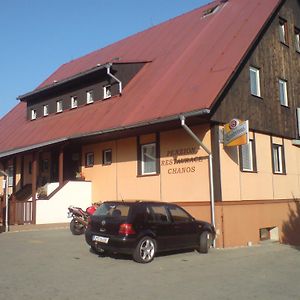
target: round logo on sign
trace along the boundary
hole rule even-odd
[[[232,129],[233,129],[238,126],[240,122],[239,121],[238,119],[232,119],[229,124],[229,128]]]

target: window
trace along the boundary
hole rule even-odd
[[[285,172],[284,153],[283,149],[283,145],[273,144],[272,145],[272,149],[273,167],[273,173],[278,174],[284,174]]]
[[[63,110],[62,100],[60,100],[56,102],[56,111],[58,112],[62,112]]]
[[[9,165],[7,170],[8,178],[8,186],[11,187],[13,186],[14,176],[14,170],[12,164],[10,167]]]
[[[93,101],[93,90],[89,90],[91,91],[87,91],[87,104],[93,103],[94,99]]]
[[[37,117],[37,111],[34,109],[32,109],[31,112],[31,120],[35,120]]]
[[[240,157],[240,170],[242,171],[255,172],[257,171],[256,166],[256,160],[255,143],[253,139],[250,139],[248,144],[242,145],[241,145],[239,149]]]
[[[297,116],[297,125],[298,133],[298,137],[300,137],[300,108],[297,108],[296,114]]]
[[[296,28],[295,29],[295,47],[297,52],[300,52],[300,29]]]
[[[141,146],[141,174],[143,175],[154,174],[158,173],[156,171],[156,144],[154,143],[150,143],[152,144],[146,144]]]
[[[94,163],[94,153],[90,152],[91,153],[86,153],[85,166],[88,167],[93,167]]]
[[[287,87],[287,81],[280,79],[279,80],[279,97],[281,105],[286,106],[288,106],[288,102]]]
[[[182,209],[178,207],[174,207],[170,206],[169,209],[171,216],[173,220],[173,222],[189,222],[191,221],[191,217]]]
[[[169,219],[165,206],[156,205],[152,205],[148,207],[149,209],[149,211],[152,217],[152,220],[159,223],[168,223],[169,221]]]
[[[260,73],[259,69],[252,67],[250,67],[250,86],[251,94],[255,96],[260,97],[261,96],[260,87]]]
[[[103,89],[104,99],[110,98],[112,94],[111,93],[111,85],[106,85],[108,86],[104,86]]]
[[[287,36],[287,24],[286,20],[283,19],[279,19],[279,38],[280,42],[285,43],[283,44],[287,44],[288,41]]]
[[[44,105],[43,108],[43,114],[44,116],[48,116],[49,114],[49,105],[47,104],[48,105]]]
[[[76,96],[72,96],[71,99],[71,106],[72,110],[73,108],[77,108],[78,104],[78,101]]]
[[[108,150],[104,150],[103,153],[103,165],[110,165],[112,162],[112,150],[110,149],[106,149]]]

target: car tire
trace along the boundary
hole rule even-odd
[[[76,221],[77,220],[72,219],[70,223],[70,231],[71,231],[73,235],[80,235],[84,233],[85,231],[85,227],[81,224]]]
[[[211,234],[207,231],[203,231],[200,236],[199,247],[198,251],[201,253],[208,253],[209,247],[210,249],[211,241]]]
[[[134,260],[139,263],[148,263],[152,261],[154,259],[156,252],[157,247],[156,244],[155,240],[148,236],[145,236],[139,241],[135,250],[134,249],[133,258]]]

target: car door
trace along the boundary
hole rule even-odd
[[[157,243],[158,251],[166,250],[170,250],[174,248],[175,235],[172,229],[172,223],[169,215],[167,210],[165,206],[160,204],[148,204],[146,210],[147,208],[147,227],[155,234],[155,238]]]
[[[167,208],[171,218],[172,230],[175,236],[174,239],[174,246],[178,249],[193,247],[198,244],[199,236],[197,226],[193,218],[184,210],[180,206],[169,204]]]

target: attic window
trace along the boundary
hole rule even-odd
[[[34,109],[32,109],[31,112],[31,120],[35,120],[37,117],[37,111]]]
[[[205,17],[212,14],[216,13],[220,8],[222,6],[218,5],[215,5],[217,6],[214,6],[208,9],[203,12],[203,17]]]
[[[286,45],[287,45],[287,39],[288,41],[287,34],[287,21],[281,18],[279,20],[279,38],[280,42],[281,42]]]
[[[104,86],[103,89],[104,99],[110,98],[111,96],[111,85],[106,85],[108,86]]]
[[[56,102],[56,110],[58,113],[63,111],[63,109],[62,100],[60,100]]]
[[[94,99],[93,101],[93,90],[89,90],[88,92],[87,90],[87,104],[93,103]]]

